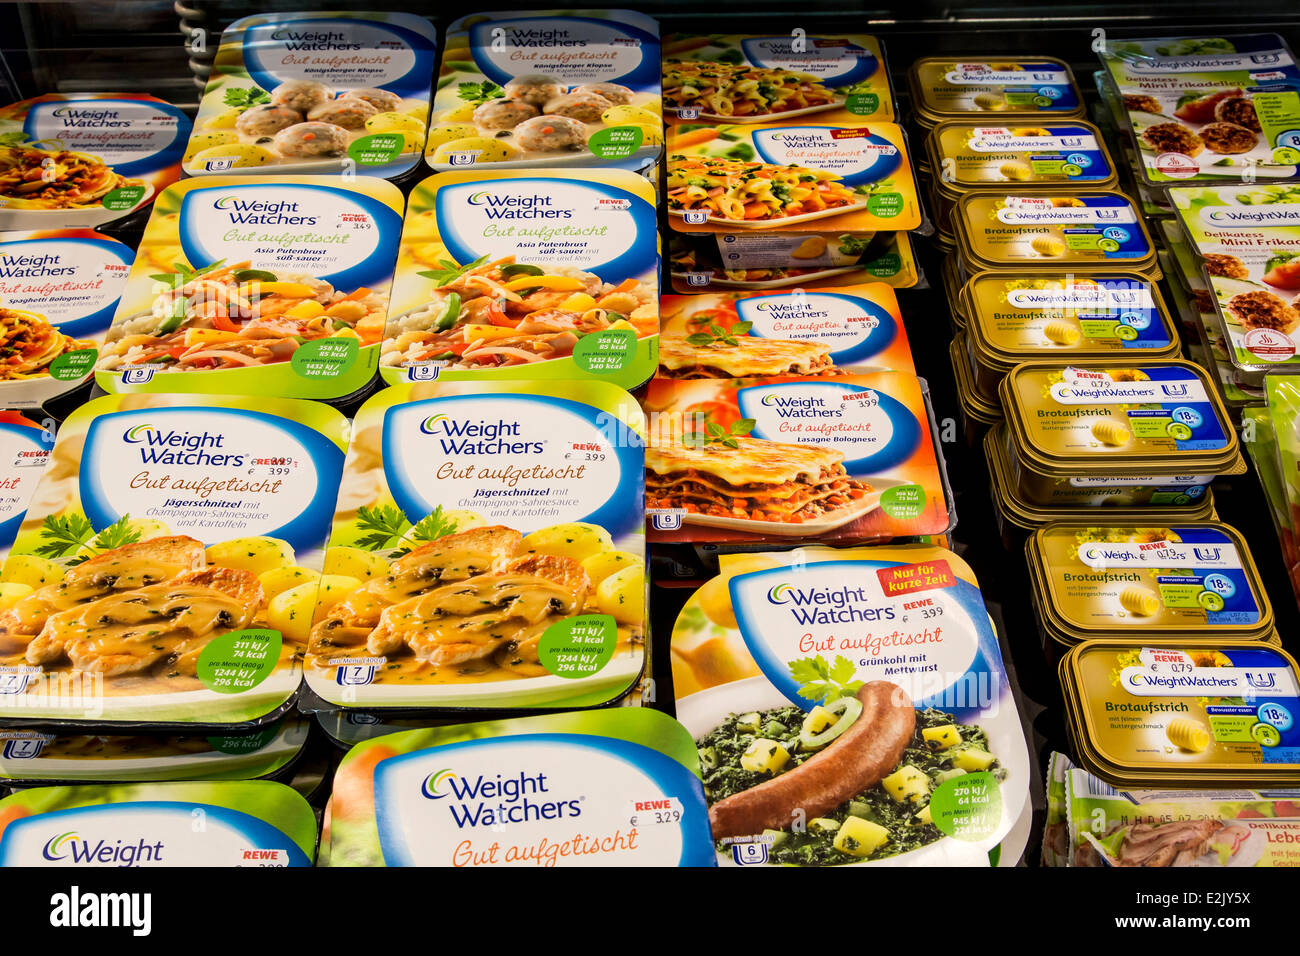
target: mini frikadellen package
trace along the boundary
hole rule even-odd
[[[367,401],[357,416],[325,562],[326,580],[340,576],[311,627],[305,670],[308,686],[330,709],[418,711],[430,717],[467,710],[510,711],[598,706],[618,700],[635,686],[644,666],[645,629],[644,416],[632,396],[606,382],[411,382],[390,386]]]
[[[658,331],[659,248],[653,187],[643,177],[625,170],[501,170],[483,169],[436,174],[415,187],[408,204],[380,362],[381,374],[387,383],[441,380],[562,380],[607,382],[629,390],[642,386],[654,373]]]
[[[359,174],[394,180],[420,164],[436,62],[434,25],[425,17],[403,12],[325,12],[260,13],[237,20],[224,30],[184,157],[184,171],[193,176],[240,174]]]
[[[319,574],[349,433],[347,419],[324,404],[270,397],[104,396],[85,404],[67,419],[1,572],[5,590],[19,597],[0,613],[0,726],[119,732],[139,730],[238,733],[255,731],[283,714],[298,692],[306,640],[320,591],[328,599],[337,580]]]
[[[95,381],[104,391],[238,394],[345,401],[372,384],[376,375],[404,206],[401,192],[391,182],[364,176],[286,176],[199,176],[172,186],[157,200],[95,370]]]
[[[611,167],[640,171],[652,166],[663,149],[659,28],[655,19],[631,10],[580,10],[576,11],[497,11],[467,15],[448,24],[425,154],[426,162],[437,171],[482,166],[502,168]]]

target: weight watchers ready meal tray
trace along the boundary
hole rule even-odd
[[[401,228],[402,195],[391,183],[368,177],[229,177],[191,178],[166,190],[156,203],[94,373],[97,385],[109,392],[191,392],[343,400],[371,384],[375,377]]]
[[[714,860],[697,755],[689,735],[675,720],[655,710],[621,709],[500,720],[395,733],[358,744],[347,753],[337,771],[324,835],[330,866],[568,867],[573,866],[713,866]]]
[[[437,170],[489,165],[497,167],[615,167],[641,171],[659,157],[663,141],[658,22],[640,13],[624,10],[586,10],[559,14],[523,11],[493,12],[462,17],[448,25],[425,155],[427,163]]]
[[[764,293],[752,292],[692,296],[664,295],[660,303],[662,332],[659,348],[659,377],[670,379],[733,378],[778,375],[832,377],[852,372],[882,370],[915,371],[896,295],[888,285],[876,284]]]
[[[1146,183],[1158,185],[1187,181],[1207,182],[1242,179],[1294,178],[1300,174],[1300,68],[1285,41],[1275,33],[1210,37],[1108,40],[1099,53],[1122,113],[1119,120],[1128,127],[1140,154],[1137,170]]]
[[[114,786],[43,787],[16,792],[0,801],[0,865],[56,867],[311,867],[317,846],[315,813],[305,799],[285,785],[267,781],[210,782],[160,783]]]
[[[644,421],[638,404],[625,392],[605,383],[529,382],[396,384],[370,399],[358,414],[326,558],[326,570],[342,576],[327,612],[312,625],[306,667],[308,686],[334,708],[424,710],[456,708],[496,709],[593,706],[613,702],[631,689],[642,672],[645,636]]]
[[[298,12],[254,15],[236,20],[223,33],[184,158],[185,172],[195,176],[249,173],[355,173],[391,179],[414,169],[423,150],[435,62],[435,30],[427,18],[406,13]]]
[[[240,736],[75,734],[71,735],[46,734],[33,731],[0,731],[0,779],[20,786],[82,782],[106,783],[193,780],[250,779],[276,775],[299,756],[307,740],[310,723],[302,717],[288,716],[254,734]]]
[[[677,716],[696,742],[718,860],[722,865],[989,865],[988,852],[1008,833],[1028,801],[1030,768],[1024,737],[995,636],[973,573],[957,555],[928,545],[721,555],[720,573],[689,597],[672,630],[671,655]]]
[[[0,233],[0,407],[34,406],[74,389],[89,378],[123,290],[135,254],[128,246],[92,230],[71,229],[20,233]]]
[[[48,94],[0,108],[0,231],[89,228],[119,221],[152,201],[155,195],[180,177],[181,160],[190,131],[190,120],[182,110],[146,94],[79,93],[75,94]]]
[[[642,176],[623,170],[553,171],[484,171],[435,174],[414,189],[408,206],[380,363],[384,381],[564,379],[608,382],[623,388],[638,388],[654,374],[658,331],[658,239],[653,188]]]
[[[666,204],[671,228],[684,232],[719,232],[763,230],[800,233],[833,230],[872,231],[906,231],[919,227],[923,218],[902,129],[890,123],[861,124],[858,117],[841,111],[810,118],[808,122],[708,125],[683,123],[668,128]]]
[[[1300,364],[1296,349],[1300,338],[1300,184],[1223,185],[1169,189],[1181,224],[1198,257],[1209,286],[1209,298],[1221,324],[1230,361],[1254,384],[1260,384],[1264,372],[1271,368],[1290,369]]]
[[[195,398],[170,396],[108,396],[90,401],[67,418],[0,577],[11,604],[0,614],[0,721],[9,726],[249,731],[284,712],[298,689],[318,588],[327,600],[336,581],[318,575],[348,438],[348,421],[324,404],[269,398]]]
[[[663,95],[665,114],[679,119],[724,122],[769,122],[813,115],[839,108],[865,119],[893,120],[894,103],[881,46],[873,36],[857,35],[809,36],[801,30],[781,36],[672,34],[663,43]]]
[[[912,373],[867,372],[828,378],[773,377],[652,381],[643,405],[650,416],[650,441],[646,451],[646,498],[651,540],[685,542],[756,541],[793,538],[855,541],[947,533],[953,523],[946,483],[935,449],[924,386]]]

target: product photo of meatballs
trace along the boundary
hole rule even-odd
[[[1126,109],[1131,112],[1143,112],[1160,115],[1162,111],[1159,101],[1154,96],[1138,94],[1128,94],[1123,97],[1123,102]]]
[[[515,138],[522,149],[539,152],[551,152],[582,147],[586,141],[586,129],[582,122],[565,116],[544,114],[525,121],[514,129]]]
[[[606,82],[601,82],[580,85],[572,90],[572,94],[595,94],[603,97],[614,105],[625,105],[630,103],[633,93],[629,88],[618,84]]]
[[[1237,257],[1229,254],[1217,253],[1207,253],[1202,256],[1207,271],[1210,275],[1236,279],[1249,279],[1249,271],[1243,262]]]
[[[283,106],[305,115],[317,106],[334,98],[335,90],[319,82],[303,80],[291,80],[278,85],[271,93],[271,104],[278,106]]]
[[[1167,122],[1146,127],[1140,134],[1141,138],[1147,145],[1158,153],[1178,153],[1191,157],[1199,155],[1205,147],[1205,143],[1196,133],[1177,122]]]
[[[1230,122],[1212,122],[1200,128],[1199,135],[1208,150],[1221,155],[1234,155],[1248,152],[1255,147],[1259,139],[1258,134],[1250,129]]]
[[[273,104],[263,104],[249,109],[242,113],[235,123],[236,130],[243,135],[255,138],[272,136],[281,130],[304,121],[305,117],[297,111],[290,108]]]
[[[308,120],[331,124],[350,130],[358,130],[364,128],[366,120],[379,112],[376,107],[364,100],[344,97],[320,104],[310,110],[307,115]]]
[[[357,99],[365,101],[375,108],[376,112],[394,112],[400,110],[402,103],[402,98],[395,94],[386,90],[369,88],[360,88],[347,91],[341,95],[339,99]]]
[[[273,146],[282,156],[308,159],[338,157],[346,152],[349,136],[348,129],[328,123],[309,121],[289,127],[276,134],[273,140]]]
[[[1273,293],[1263,290],[1236,294],[1227,302],[1227,310],[1247,329],[1272,329],[1289,335],[1300,322],[1300,311]]]
[[[1237,125],[1258,133],[1263,131],[1252,100],[1246,96],[1233,96],[1221,100],[1215,107],[1214,116],[1216,120]]]
[[[546,103],[544,112],[548,115],[564,116],[586,123],[595,123],[600,122],[602,114],[614,105],[611,101],[596,93],[583,93],[575,92],[556,97]]]
[[[476,108],[473,113],[473,121],[480,127],[487,130],[511,130],[523,122],[539,115],[540,111],[537,107],[522,99],[494,99],[486,102]]]
[[[551,77],[536,75],[523,75],[510,80],[504,87],[505,97],[510,100],[517,100],[539,108],[543,107],[546,102],[566,92],[566,88]]]

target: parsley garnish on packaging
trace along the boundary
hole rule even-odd
[[[36,555],[50,559],[64,557],[74,552],[95,534],[92,526],[84,516],[74,513],[62,518],[50,514],[44,519],[40,533],[41,539],[49,541],[36,549]]]
[[[687,344],[696,347],[705,348],[738,345],[737,336],[747,335],[753,326],[753,322],[744,321],[733,324],[729,329],[715,324],[709,324],[707,332],[699,332],[691,334],[686,337]]]
[[[737,420],[728,428],[713,422],[706,423],[704,432],[694,431],[683,436],[682,441],[686,446],[701,448],[715,443],[731,449],[739,448],[738,436],[747,436],[756,424],[756,419],[747,418]]]
[[[430,270],[417,273],[420,277],[432,280],[440,287],[448,285],[456,279],[468,272],[484,264],[488,258],[487,253],[465,266],[459,266],[453,261],[445,259],[439,260],[439,264],[444,267],[440,270]]]
[[[856,673],[856,668],[852,661],[838,654],[833,664],[829,664],[821,654],[787,663],[792,679],[800,685],[797,692],[801,697],[818,703],[827,704],[842,697],[855,697],[865,682],[853,679]]]
[[[223,97],[224,104],[235,109],[245,110],[252,107],[270,102],[270,93],[255,86],[247,89],[233,88],[225,90]]]
[[[491,81],[486,80],[481,83],[464,82],[458,84],[458,97],[477,106],[493,99],[504,97],[504,89]]]
[[[377,507],[363,506],[358,509],[357,522],[359,529],[368,532],[354,543],[359,548],[371,551],[387,550],[397,547],[402,536],[411,525],[397,507],[384,505]]]

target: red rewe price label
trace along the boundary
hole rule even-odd
[[[869,137],[871,134],[869,128],[856,128],[830,129],[830,136],[832,140],[852,139]]]
[[[876,571],[884,596],[891,597],[912,592],[953,586],[956,582],[956,578],[946,560],[906,565]]]

